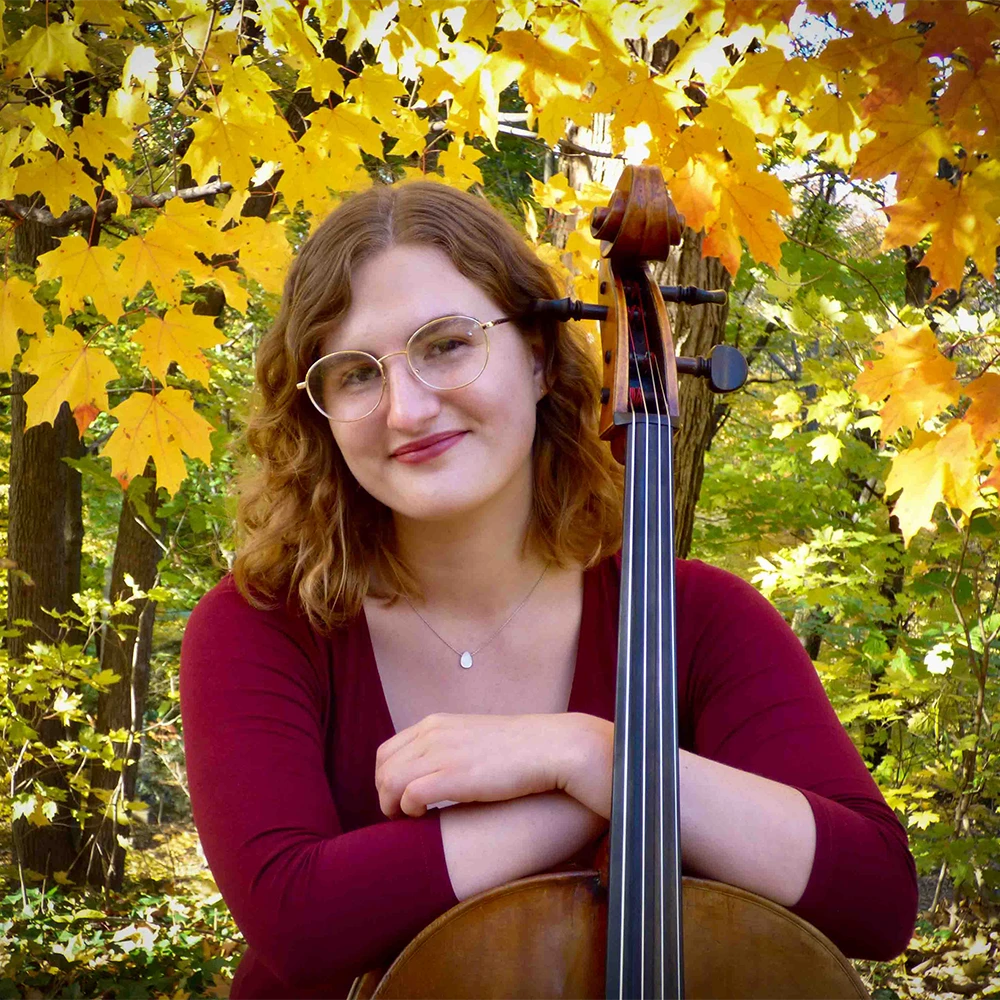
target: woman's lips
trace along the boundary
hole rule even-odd
[[[445,452],[462,438],[466,432],[461,431],[457,432],[450,432],[431,436],[401,447],[392,453],[391,457],[407,464],[417,464],[432,459]]]

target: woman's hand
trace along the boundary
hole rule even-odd
[[[592,770],[586,766],[588,749],[595,746],[593,727],[583,720],[602,721],[579,713],[503,715],[433,713],[382,744],[377,751],[375,776],[382,812],[390,818],[424,815],[429,805],[440,801],[460,802],[509,800],[546,791],[563,790],[572,795],[570,784],[593,785],[576,774],[579,769]],[[610,774],[607,779],[610,798]]]

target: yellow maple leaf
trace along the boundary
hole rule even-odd
[[[299,74],[297,89],[310,89],[314,100],[318,103],[324,101],[331,92],[342,97],[344,89],[344,79],[339,66],[334,60],[313,56],[305,56],[304,65]]]
[[[355,102],[357,113],[369,118],[373,118],[384,124],[391,119],[400,106],[398,100],[407,97],[406,88],[398,78],[388,73],[380,65],[368,65],[345,87],[345,96]]]
[[[237,310],[238,312],[245,313],[249,303],[249,296],[247,290],[239,281],[240,276],[237,272],[224,264],[220,264],[213,269],[206,279],[219,285],[225,294],[226,305]]]
[[[120,290],[128,299],[136,296],[149,280],[161,299],[173,303],[178,303],[184,286],[180,271],[186,271],[199,280],[211,276],[211,271],[194,254],[195,249],[207,255],[226,253],[228,248],[222,234],[211,224],[217,217],[219,211],[201,204],[188,204],[178,197],[167,201],[152,228],[143,235],[130,237],[117,247],[123,256],[118,272]]]
[[[455,140],[438,156],[438,165],[444,169],[444,178],[451,184],[465,191],[475,183],[484,185],[485,181],[477,162],[486,158],[484,154],[470,144]]]
[[[18,75],[27,76],[31,74],[62,79],[67,71],[91,71],[86,46],[73,35],[78,25],[71,21],[61,22],[53,20],[46,26],[34,25],[28,28],[21,40],[8,48],[5,54],[9,63],[16,64]]]
[[[67,122],[62,111],[61,102],[53,104],[27,105],[20,109],[19,117],[30,123],[32,127],[31,131],[24,144],[24,151],[36,152],[42,150],[50,142],[67,155],[73,155],[73,145],[67,133]]]
[[[748,248],[755,260],[765,262],[777,267],[781,262],[781,246],[784,241],[784,235],[779,227],[771,218],[771,213],[787,214],[791,213],[791,203],[786,189],[777,177],[752,168],[744,171],[737,169],[736,160],[725,164],[724,172],[719,178],[719,215],[709,226],[702,250],[704,256],[717,256],[734,276],[740,266],[740,236],[746,239]]]
[[[19,278],[13,277],[0,284],[0,370],[7,371],[11,369],[16,355],[20,353],[18,330],[41,337],[45,334],[44,311],[42,307],[33,297],[33,286]]]
[[[155,394],[135,392],[110,412],[120,421],[101,452],[111,458],[113,474],[124,487],[144,470],[147,460],[152,457],[156,465],[157,485],[174,494],[187,474],[182,452],[207,463],[211,462],[211,441],[212,425],[195,411],[191,395],[179,389],[165,388]]]
[[[275,116],[268,122],[262,122],[219,109],[209,113],[199,112],[191,128],[195,137],[181,162],[189,165],[195,178],[201,183],[205,183],[211,175],[218,174],[224,179],[238,186],[247,184],[257,169],[250,156],[260,153],[262,145],[268,147],[261,159],[280,159],[280,155],[272,156],[273,152],[288,144],[287,129],[277,121]]]
[[[159,379],[165,381],[170,362],[177,362],[188,377],[198,380],[207,386],[209,382],[209,368],[203,350],[225,342],[226,338],[215,326],[212,317],[195,314],[192,305],[182,305],[158,317],[151,317],[133,334],[134,338],[143,348],[141,363]]]
[[[961,420],[953,420],[940,435],[919,429],[914,432],[912,444],[895,458],[886,480],[886,494],[890,496],[901,491],[892,511],[898,518],[905,545],[922,527],[934,531],[933,511],[939,501],[951,508],[957,508],[967,517],[977,509],[987,505],[977,483],[978,474],[984,463],[982,451],[974,442],[969,424]]]
[[[497,5],[495,0],[468,0],[461,6],[453,5],[448,10],[448,19],[456,33],[456,39],[460,41],[469,38],[479,41],[485,49],[496,27],[497,21]]]
[[[422,155],[426,145],[426,122],[418,115],[414,109],[399,108],[393,117],[382,126],[389,137],[395,137],[398,141],[390,150],[395,155],[408,157],[414,154]],[[336,110],[351,106],[342,104]]]
[[[960,176],[957,184],[932,178],[914,187],[907,198],[884,209],[890,220],[883,239],[882,249],[915,244],[928,234],[932,234],[932,244],[920,263],[928,268],[936,284],[935,295],[947,289],[961,287],[967,257],[972,257],[983,276],[993,283],[997,247],[1000,242],[1000,226],[997,222],[999,169],[995,162],[987,161],[972,172]]]
[[[625,146],[624,130],[626,126],[634,126],[643,122],[648,125],[660,149],[665,152],[673,143],[677,127],[677,114],[671,103],[672,89],[661,76],[655,76],[646,72],[633,84],[613,90],[605,102],[594,110],[610,109],[613,113],[610,123],[610,128],[614,150]]]
[[[241,218],[240,225],[227,230],[223,235],[227,242],[229,251],[239,253],[239,263],[246,276],[255,280],[267,291],[277,293],[282,291],[286,273],[292,259],[292,252],[286,234],[284,223],[280,221],[268,221],[255,217]]]
[[[143,91],[139,88],[128,89],[120,88],[111,93],[108,100],[106,112],[108,116],[116,117],[131,127],[137,127],[147,124],[150,119],[150,102],[144,98]]]
[[[828,139],[823,157],[845,168],[850,167],[855,160],[861,141],[859,108],[865,84],[858,75],[839,74],[833,82],[837,85],[837,92],[821,92],[814,98],[811,110],[801,121],[801,127],[817,137],[824,136]]]
[[[54,423],[62,402],[68,402],[81,435],[100,411],[108,409],[107,383],[119,377],[117,370],[101,349],[87,344],[78,332],[62,325],[56,325],[53,335],[36,337],[22,356],[22,368],[37,375],[39,380],[25,393],[28,427],[44,422]]]
[[[63,237],[56,249],[39,256],[36,277],[38,281],[61,279],[59,298],[64,317],[74,309],[85,309],[85,299],[90,298],[97,312],[114,322],[122,313],[122,293],[114,266],[118,259],[118,253],[100,245],[90,246],[82,236],[74,234]]]
[[[73,130],[70,137],[77,145],[81,156],[88,160],[93,166],[101,168],[106,155],[112,155],[127,160],[131,159],[133,152],[132,146],[133,138],[132,130],[121,119],[114,117],[106,117],[100,114],[89,114],[84,117],[82,125]]]
[[[958,402],[963,388],[955,377],[956,364],[940,352],[935,336],[927,325],[916,328],[898,325],[876,338],[875,345],[884,353],[881,359],[865,362],[865,369],[855,380],[854,389],[873,402],[889,397],[881,409],[882,421],[881,434],[886,441],[903,427],[918,428],[920,423]]]
[[[357,105],[344,102],[333,109],[319,108],[310,117],[310,129],[300,142],[304,149],[315,148],[319,142],[324,144],[324,151],[331,158],[345,149],[357,154],[360,149],[380,158],[383,153],[382,133],[383,127],[376,123]],[[326,142],[336,137],[336,145],[332,148],[326,148]],[[312,136],[313,129],[317,130],[316,137]]]
[[[127,215],[131,210],[131,199],[128,187],[128,182],[120,168],[112,163],[105,163],[105,176],[103,182],[106,193],[114,197],[117,202],[115,215]]]
[[[18,130],[15,129],[4,134],[0,134],[0,198],[12,198],[15,192],[15,183],[16,171],[9,168],[12,162],[22,151]]]
[[[153,47],[144,45],[135,45],[129,52],[125,60],[122,71],[122,87],[129,90],[134,80],[141,88],[144,96],[148,97],[157,93],[159,79],[158,72],[159,60]]]
[[[96,203],[95,183],[84,171],[82,162],[72,156],[62,156],[58,159],[48,152],[41,152],[34,160],[17,169],[14,182],[15,191],[28,195],[41,192],[50,211],[58,217],[68,210],[71,194],[92,205]]]
[[[561,35],[557,32],[547,32],[538,37],[524,30],[498,32],[494,39],[501,45],[506,59],[519,63],[523,68],[519,78],[519,90],[526,101],[536,107],[544,107],[547,102],[561,96],[579,99],[589,73],[589,63],[596,53],[577,44],[575,39]]]

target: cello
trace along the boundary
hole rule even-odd
[[[664,299],[694,304],[725,301],[725,292],[658,287],[645,262],[664,259],[681,238],[683,227],[656,166],[626,166],[608,205],[592,212],[591,233],[602,242],[597,305],[567,300],[536,300],[533,311],[568,319],[600,319],[604,371],[599,428],[625,475],[611,827],[598,848],[598,870],[547,873],[517,880],[466,899],[425,927],[385,969],[373,969],[354,980],[350,1000],[465,997],[694,998],[868,998],[868,993],[850,962],[826,936],[780,905],[751,892],[711,880],[681,876],[674,602],[672,436],[679,424],[677,373],[707,377],[714,391],[729,392],[745,382],[746,362],[736,349],[719,344],[708,358],[676,358]]]

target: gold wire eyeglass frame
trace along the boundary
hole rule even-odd
[[[466,387],[478,379],[488,364],[490,349],[489,336],[485,333],[488,329],[516,319],[516,317],[502,317],[484,324],[474,317],[460,314],[448,314],[430,320],[412,333],[408,339],[404,350],[388,353],[379,358],[367,352],[350,350],[333,352],[318,359],[310,365],[303,380],[297,383],[296,388],[300,390],[305,389],[312,404],[323,416],[338,423],[355,422],[366,418],[378,408],[385,394],[387,378],[383,362],[389,358],[402,354],[406,357],[408,369],[423,384],[437,391],[450,391]],[[486,358],[480,371],[471,379],[457,386],[439,387],[425,381],[414,367],[410,358],[409,349],[414,340],[431,325],[449,319],[463,319],[472,321],[482,329],[486,346]],[[310,374],[319,366],[331,358],[345,354],[362,356],[371,359],[377,366],[381,375],[381,389],[378,399],[369,411],[361,416],[345,420],[329,416],[314,397],[309,386]]]

